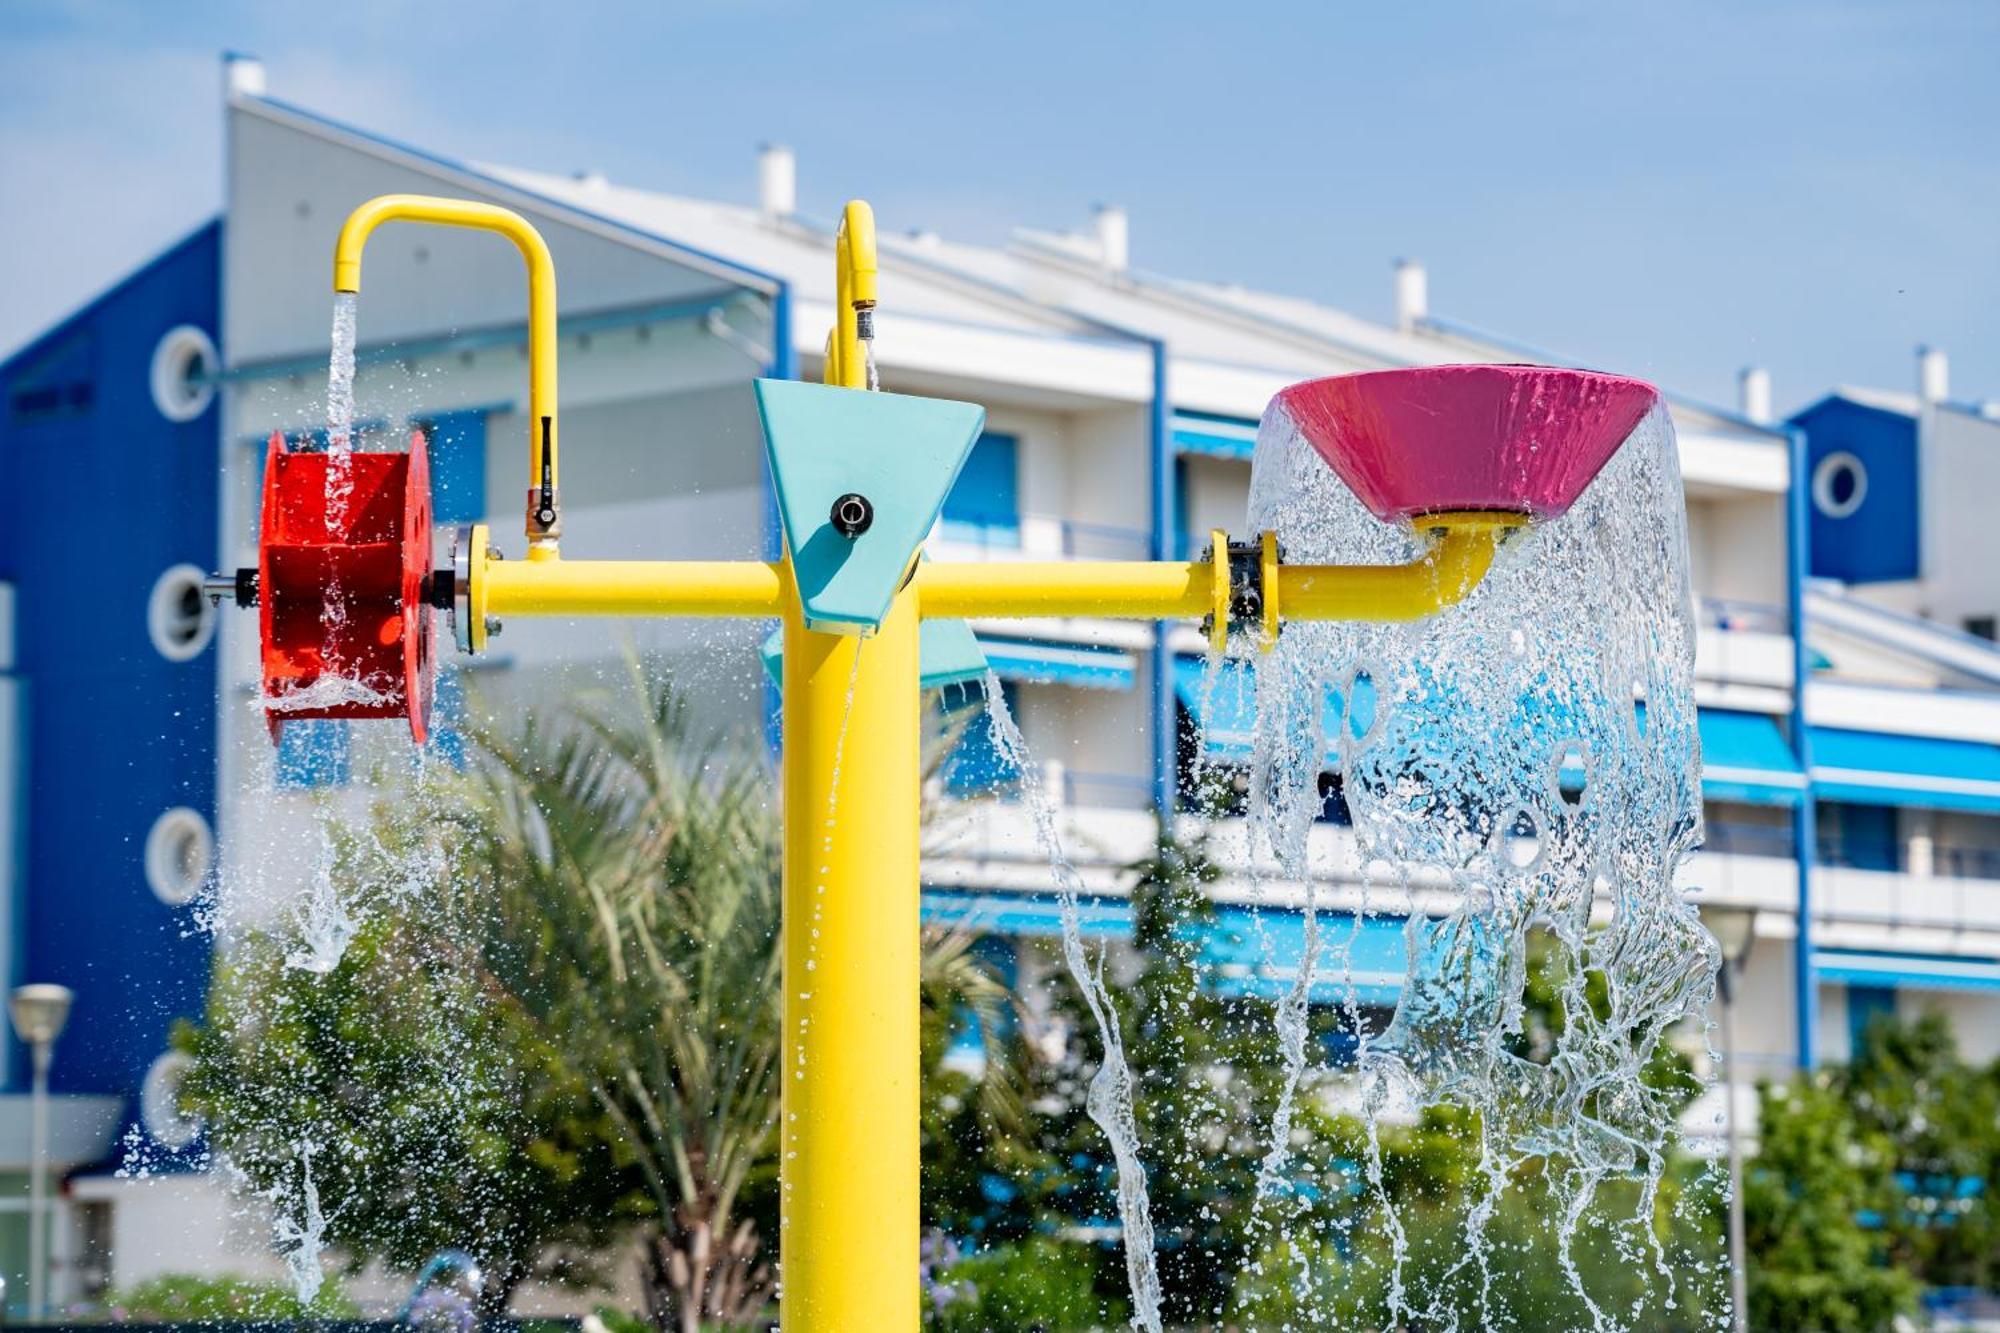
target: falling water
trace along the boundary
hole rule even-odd
[[[1039,783],[1024,780],[1022,788],[1042,851],[1051,864],[1058,896],[1064,960],[1093,1017],[1102,1047],[1101,1063],[1088,1088],[1086,1110],[1108,1139],[1116,1163],[1118,1209],[1124,1232],[1127,1275],[1135,1311],[1134,1322],[1149,1333],[1161,1333],[1161,1297],[1144,1166],[1140,1158],[1132,1079],[1124,1054],[1117,1013],[1102,976],[1103,954],[1093,964],[1083,945],[1078,906],[1081,887],[1075,868],[1062,846],[1053,801]],[[984,686],[996,747],[1004,763],[1024,776],[1032,772],[1026,742],[1005,702],[1000,681],[989,670]]]
[[[1484,1220],[1515,1167],[1544,1158],[1561,1212],[1561,1265],[1598,1328],[1614,1325],[1584,1288],[1569,1245],[1604,1181],[1637,1180],[1642,1200],[1630,1227],[1645,1230],[1655,1266],[1666,1272],[1649,1220],[1676,1127],[1674,1103],[1641,1078],[1671,1026],[1705,1009],[1717,955],[1677,877],[1702,833],[1693,683],[1693,633],[1677,454],[1666,413],[1656,408],[1565,519],[1520,533],[1502,548],[1488,577],[1456,610],[1413,625],[1289,623],[1276,650],[1256,664],[1257,722],[1252,796],[1255,830],[1291,875],[1302,879],[1320,772],[1332,750],[1352,816],[1356,859],[1401,881],[1445,886],[1457,905],[1438,915],[1409,911],[1406,982],[1387,1032],[1361,1046],[1360,1077],[1369,1130],[1371,1188],[1385,1204],[1377,1120],[1432,1106],[1478,1112],[1487,1192],[1469,1214],[1466,1259],[1485,1273]],[[1375,520],[1324,465],[1278,405],[1261,428],[1253,474],[1251,528],[1275,530],[1292,562],[1382,564],[1412,559],[1422,538]],[[1553,954],[1567,1019],[1546,1062],[1517,1055],[1531,935]],[[1423,1318],[1425,1296],[1403,1288],[1404,1237],[1386,1208],[1393,1258],[1391,1317]],[[1299,1004],[1279,1006],[1287,1102],[1298,1082]],[[1310,987],[1315,935],[1310,931],[1295,998]]]
[[[332,315],[327,396],[326,400],[328,469],[326,493],[329,527],[337,529],[345,524],[353,488],[352,461],[355,408],[355,360],[357,329],[357,294],[344,292],[335,294]]]

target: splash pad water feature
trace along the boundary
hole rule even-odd
[[[1610,652],[1591,655],[1593,691],[1543,680],[1541,719],[1504,715],[1503,699],[1465,692],[1448,654],[1490,651],[1491,624],[1454,638],[1452,608],[1475,607],[1488,580],[1534,578],[1518,552],[1573,506],[1658,404],[1651,387],[1619,377],[1541,367],[1444,367],[1317,380],[1284,392],[1266,423],[1291,471],[1259,460],[1258,537],[1238,544],[1216,531],[1206,558],[1185,562],[925,563],[918,552],[984,421],[976,405],[873,392],[872,321],[876,292],[871,214],[850,204],[838,239],[839,313],[823,386],[760,380],[756,389],[787,554],[777,562],[566,561],[560,553],[553,265],[533,227],[507,210],[461,201],[387,195],[352,214],[336,247],[335,290],[357,295],[366,238],[384,222],[413,221],[497,231],[520,248],[530,275],[528,558],[504,562],[478,524],[455,534],[451,566],[432,570],[423,442],[403,454],[295,454],[272,440],[258,565],[217,588],[260,609],[267,707],[274,733],[291,717],[404,717],[420,741],[429,722],[432,609],[448,609],[459,649],[476,654],[508,617],[713,616],[780,618],[782,636],[785,952],[781,1228],[785,1324],[792,1329],[913,1328],[918,1324],[918,808],[922,625],[975,619],[1074,616],[1205,620],[1216,654],[1253,645],[1261,728],[1306,716],[1304,747],[1280,735],[1258,749],[1261,824],[1282,859],[1299,860],[1300,765],[1326,748],[1319,695],[1379,682],[1381,718],[1348,744],[1351,780],[1380,858],[1455,866],[1466,909],[1412,928],[1410,995],[1369,1067],[1381,1093],[1435,1097],[1509,1076],[1522,1085],[1493,1136],[1506,1152],[1581,1151],[1596,1172],[1656,1172],[1658,1107],[1619,1104],[1616,1083],[1662,1025],[1689,1012],[1705,972],[1698,928],[1660,937],[1687,966],[1630,988],[1626,1004],[1565,1053],[1593,1070],[1587,1083],[1501,1067],[1486,1039],[1506,1029],[1524,932],[1544,923],[1582,960],[1577,977],[1663,956],[1635,932],[1693,920],[1662,905],[1686,830],[1625,817],[1675,772],[1670,762],[1624,762],[1604,718],[1633,726],[1630,754],[1650,754],[1638,698],[1652,704],[1651,734],[1686,739],[1684,644],[1651,643],[1651,669]],[[1106,1055],[1089,1107],[1116,1151],[1137,1321],[1160,1327],[1144,1189],[1115,1019],[1078,947],[1067,959],[1095,1008]],[[1522,725],[1540,739],[1526,760],[1558,793],[1569,752],[1546,754],[1551,716],[1587,770],[1590,818],[1637,832],[1652,852],[1609,849],[1526,796],[1505,766],[1476,763],[1475,737],[1504,739]],[[1600,957],[1584,934],[1599,881],[1647,905]],[[1685,556],[1608,590],[1612,621],[1635,599],[1686,602]],[[1542,842],[1532,864],[1500,867],[1523,824]],[[1452,774],[1425,771],[1442,754],[1467,761]],[[1598,567],[1580,556],[1558,568],[1580,578]],[[1453,737],[1462,712],[1485,729]],[[1053,818],[1036,819],[1054,854]]]

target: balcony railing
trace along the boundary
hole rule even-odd
[[[1706,596],[1697,598],[1697,619],[1701,627],[1732,631],[1784,635],[1789,634],[1789,619],[1783,607],[1747,600]]]
[[[2000,847],[1979,846],[1939,845],[1933,851],[1934,874],[1951,878],[2000,880]]]
[[[1710,819],[1706,821],[1702,850],[1721,854],[1763,856],[1789,858],[1793,853],[1793,838],[1789,828],[1779,825],[1743,823]]]

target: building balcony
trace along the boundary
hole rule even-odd
[[[1084,522],[1053,515],[1028,513],[958,514],[939,521],[925,546],[934,559],[962,561],[1079,560],[1141,560],[1149,558],[1150,538],[1144,531]]]

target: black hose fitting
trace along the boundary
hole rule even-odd
[[[837,532],[850,539],[857,537],[869,529],[873,519],[873,509],[869,499],[858,493],[846,493],[835,499],[830,514],[830,522]]]

